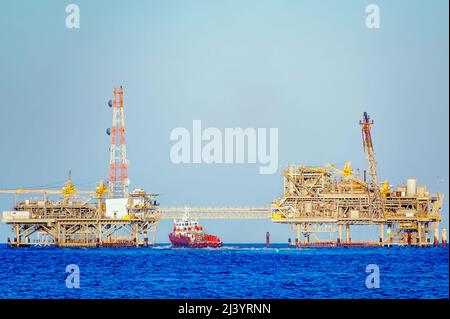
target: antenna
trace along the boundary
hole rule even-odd
[[[111,198],[122,198],[128,196],[128,187],[129,183],[127,171],[128,163],[126,156],[125,134],[124,115],[123,87],[121,86],[113,90],[114,99],[108,102],[108,106],[112,108],[113,113],[112,120],[112,127],[107,130],[107,134],[111,136],[110,155],[110,165],[108,186],[109,196]]]

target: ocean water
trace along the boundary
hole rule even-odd
[[[201,249],[171,248],[167,245],[158,245],[152,248],[104,248],[100,249],[60,248],[10,248],[0,245],[0,298],[193,298],[290,298],[294,299],[313,298],[449,298],[449,250],[442,248],[289,248],[285,245],[272,245],[270,249],[260,245],[238,245],[232,244],[219,249]],[[380,287],[373,289],[366,288],[366,266],[375,263],[379,269]],[[74,263],[79,269],[79,288],[66,288],[66,266]]]

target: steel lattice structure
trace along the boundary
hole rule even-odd
[[[119,88],[114,88],[113,92],[114,98],[109,104],[113,111],[112,120],[112,125],[108,132],[111,136],[109,181],[108,185],[109,195],[112,198],[123,198],[128,196],[128,187],[129,183],[127,171],[128,163],[126,155],[125,133],[123,89],[121,85]]]

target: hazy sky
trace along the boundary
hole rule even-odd
[[[0,188],[9,188],[62,183],[70,169],[79,188],[91,189],[100,178],[108,178],[108,137],[104,132],[111,122],[111,112],[107,105],[114,86],[123,85],[125,90],[127,141],[131,186],[162,194],[160,198],[161,205],[194,205],[267,206],[282,193],[281,168],[290,163],[313,165],[335,164],[341,166],[348,160],[355,167],[366,167],[358,122],[365,110],[375,119],[373,133],[380,178],[396,185],[413,176],[433,192],[445,193],[444,224],[448,229],[449,163],[449,84],[448,1],[265,1],[257,0],[235,1],[0,1],[0,60],[1,116],[0,135],[1,155]],[[179,126],[191,130],[193,119],[199,119],[205,127],[279,128],[279,171],[272,175],[260,175],[256,164],[222,165],[193,164],[175,165],[170,160],[170,131]],[[264,242],[265,231],[271,231],[273,242],[286,242],[291,233],[288,226],[273,224],[269,221],[201,221],[207,230],[222,237],[225,242]],[[368,29],[365,25],[367,3],[377,3],[381,11],[381,29]],[[65,8],[68,3],[77,3],[81,11],[81,29],[67,29]],[[376,238],[377,229],[355,228],[351,238]],[[158,241],[167,241],[172,221],[161,222],[156,237]],[[11,209],[14,199],[11,195],[0,195],[0,210]],[[12,235],[6,225],[0,224],[0,242]]]

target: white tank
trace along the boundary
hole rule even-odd
[[[312,211],[312,203],[310,202],[306,202],[304,203],[305,213],[311,213]]]
[[[410,178],[408,179],[407,180],[406,191],[406,195],[409,196],[416,196],[417,190],[417,182],[415,178]]]

